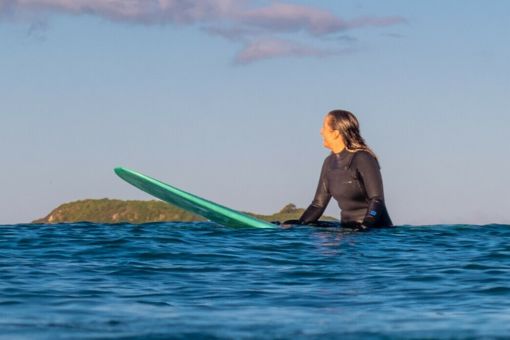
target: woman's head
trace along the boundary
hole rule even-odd
[[[325,146],[332,149],[333,144],[340,145],[342,144],[347,150],[353,152],[361,150],[366,150],[375,156],[375,155],[366,144],[360,133],[359,122],[352,112],[344,110],[333,110],[326,115],[321,133],[323,137]]]

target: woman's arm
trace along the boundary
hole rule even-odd
[[[299,220],[299,224],[306,224],[317,221],[321,216],[326,208],[330,200],[331,196],[327,188],[326,177],[327,164],[329,157],[325,159],[322,167],[318,185],[314,198],[312,202],[302,215]]]
[[[377,223],[382,217],[385,208],[383,186],[382,178],[378,161],[370,154],[368,152],[360,151],[356,156],[355,160],[356,164],[355,164],[364,186],[367,196],[369,202],[367,212],[362,223],[366,226],[372,226],[377,224]]]

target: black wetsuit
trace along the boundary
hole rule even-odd
[[[391,226],[392,222],[385,205],[382,179],[378,162],[376,158],[366,151],[349,152],[346,148],[338,154],[332,153],[326,158],[323,164],[317,190],[313,201],[300,218],[298,223],[307,224],[312,223],[318,220],[326,208],[332,196],[336,199],[341,210],[341,224],[347,226],[359,226],[372,227]]]

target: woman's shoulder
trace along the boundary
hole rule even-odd
[[[353,161],[357,164],[376,164],[379,168],[379,164],[377,158],[369,151],[361,149],[362,150],[357,150],[353,151]]]
[[[349,151],[351,152],[358,158],[375,158],[373,154],[367,150],[363,149],[356,149],[358,150]]]

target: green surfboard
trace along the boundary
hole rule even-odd
[[[277,226],[267,222],[242,213],[189,193],[150,177],[129,169],[119,167],[114,169],[115,173],[125,181],[153,196],[178,207],[201,216],[209,220],[225,226],[237,227],[273,228]]]

